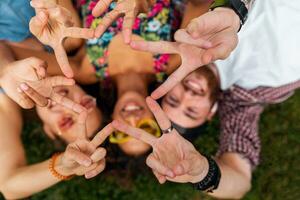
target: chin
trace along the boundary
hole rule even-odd
[[[133,138],[130,139],[130,140],[125,143],[121,144],[119,144],[120,149],[126,154],[130,156],[138,157],[139,156],[143,155],[148,152],[151,148],[148,144],[142,142]]]

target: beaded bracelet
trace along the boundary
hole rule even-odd
[[[55,153],[51,158],[49,164],[49,169],[52,175],[60,180],[68,180],[72,178],[73,177],[72,175],[68,176],[65,176],[59,173],[55,170],[55,164],[58,157],[59,156],[63,153]]]

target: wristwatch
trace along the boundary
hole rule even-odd
[[[221,172],[217,163],[211,157],[205,156],[208,161],[209,167],[209,169],[207,175],[199,182],[194,184],[195,189],[207,192],[213,192],[213,190],[217,189],[221,178]]]
[[[239,16],[240,20],[240,26],[239,30],[240,30],[242,26],[246,21],[248,17],[248,10],[244,2],[240,0],[215,0],[213,4],[210,7],[211,10],[213,10],[218,7],[225,7],[233,9],[234,12]]]

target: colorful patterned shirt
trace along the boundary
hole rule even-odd
[[[147,14],[140,14],[135,20],[133,28],[133,33],[140,36],[148,41],[158,41],[162,40],[169,41],[173,40],[173,33],[179,28],[184,5],[182,1],[178,0],[157,0],[157,1]],[[102,80],[109,76],[108,69],[108,54],[109,56],[108,47],[110,42],[115,35],[121,32],[122,28],[123,18],[120,18],[108,28],[100,38],[88,40],[86,44],[87,46],[87,54],[96,71],[96,76]],[[106,12],[101,16],[97,18],[93,17],[91,13],[98,1],[98,0],[80,0],[81,12],[84,22],[84,27],[91,28],[89,27],[96,28],[99,24],[104,15],[115,8],[116,2],[111,3],[107,12]],[[163,81],[164,72],[166,68],[169,57],[168,53],[160,55],[154,55],[154,66],[157,77],[159,81]]]

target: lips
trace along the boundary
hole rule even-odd
[[[75,121],[73,120],[72,116],[63,116],[61,120],[58,122],[58,126],[61,131],[65,131],[71,128],[75,123]]]

